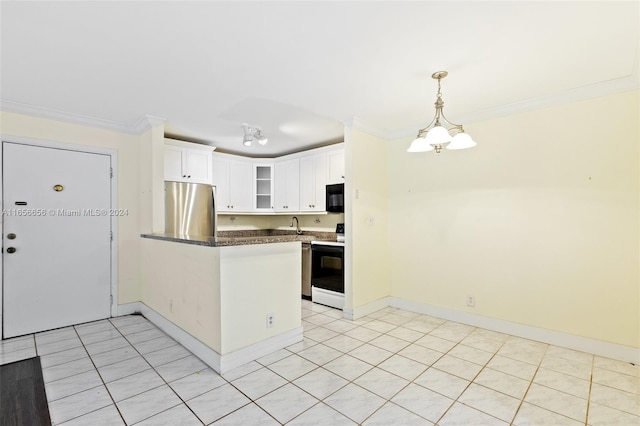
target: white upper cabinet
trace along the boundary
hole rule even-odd
[[[224,214],[241,213],[260,213],[264,214],[277,213],[326,213],[326,184],[344,183],[344,146],[340,144],[288,155],[273,159],[255,159],[234,155],[214,152],[211,156],[211,183],[216,186],[217,211]],[[165,152],[165,175],[172,173],[177,177],[183,170],[175,164],[182,162],[182,152],[173,152],[169,146]],[[191,162],[197,164],[197,158]]]
[[[168,139],[165,139],[164,154],[164,176],[165,180],[208,184],[212,184],[212,171],[211,154],[214,148],[209,146],[190,143]]]
[[[340,149],[332,150],[327,152],[327,184],[344,183],[345,179],[345,171],[344,148],[338,148]]]
[[[231,212],[244,213],[252,211],[252,194],[251,190],[252,180],[252,165],[249,161],[229,159],[229,157],[213,153],[212,160],[212,182],[216,187],[217,212]]]
[[[266,212],[274,210],[274,181],[273,164],[269,163],[259,163],[253,165],[253,179],[254,183],[253,188],[253,207],[255,211]]]
[[[327,156],[325,152],[320,154],[304,156],[300,158],[300,210],[309,212],[316,211],[326,211],[326,202],[325,197],[327,178]]]
[[[183,165],[184,149],[168,145],[165,145],[164,150],[164,179],[167,181],[183,181]]]
[[[275,162],[275,212],[295,212],[300,211],[300,162],[298,158]]]

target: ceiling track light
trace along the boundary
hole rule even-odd
[[[419,130],[416,138],[407,150],[407,152],[423,152],[435,150],[435,152],[439,154],[443,148],[454,150],[467,149],[475,146],[476,142],[465,132],[462,125],[449,122],[444,115],[443,110],[444,103],[442,99],[441,88],[441,80],[448,75],[448,71],[440,71],[432,74],[432,78],[438,81],[437,99],[434,105],[436,110],[434,118],[426,127]],[[447,128],[442,125],[441,120],[448,126]]]
[[[243,124],[244,133],[243,140],[243,145],[248,147],[251,146],[254,141],[258,142],[258,144],[262,145],[266,145],[268,141],[268,138],[262,134],[260,129],[256,127],[249,126],[248,124]]]

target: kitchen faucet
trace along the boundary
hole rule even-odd
[[[293,216],[291,220],[290,227],[293,227],[293,221],[295,218],[296,224],[296,234],[301,235],[302,233],[302,231],[299,226],[299,222],[297,217],[295,216]]]

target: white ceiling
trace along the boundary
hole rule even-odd
[[[167,134],[214,145],[220,149],[252,156],[271,156],[342,140],[344,123],[354,118],[374,132],[394,136],[411,134],[431,121],[437,84],[429,76],[438,69],[450,71],[442,87],[447,118],[464,123],[564,101],[638,88],[638,74],[640,3],[636,1],[562,2],[479,1],[349,2],[336,1],[252,2],[186,2],[114,1],[110,2],[2,1],[0,5],[1,23],[1,66],[0,95],[3,109],[135,131],[147,115],[164,119]],[[261,128],[271,141],[266,146],[242,147],[242,122]]]

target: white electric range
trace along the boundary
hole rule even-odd
[[[344,309],[344,228],[342,224],[338,224],[337,231],[339,231],[337,241],[311,241],[312,270],[311,277],[311,297],[313,302],[333,307],[339,309]]]

